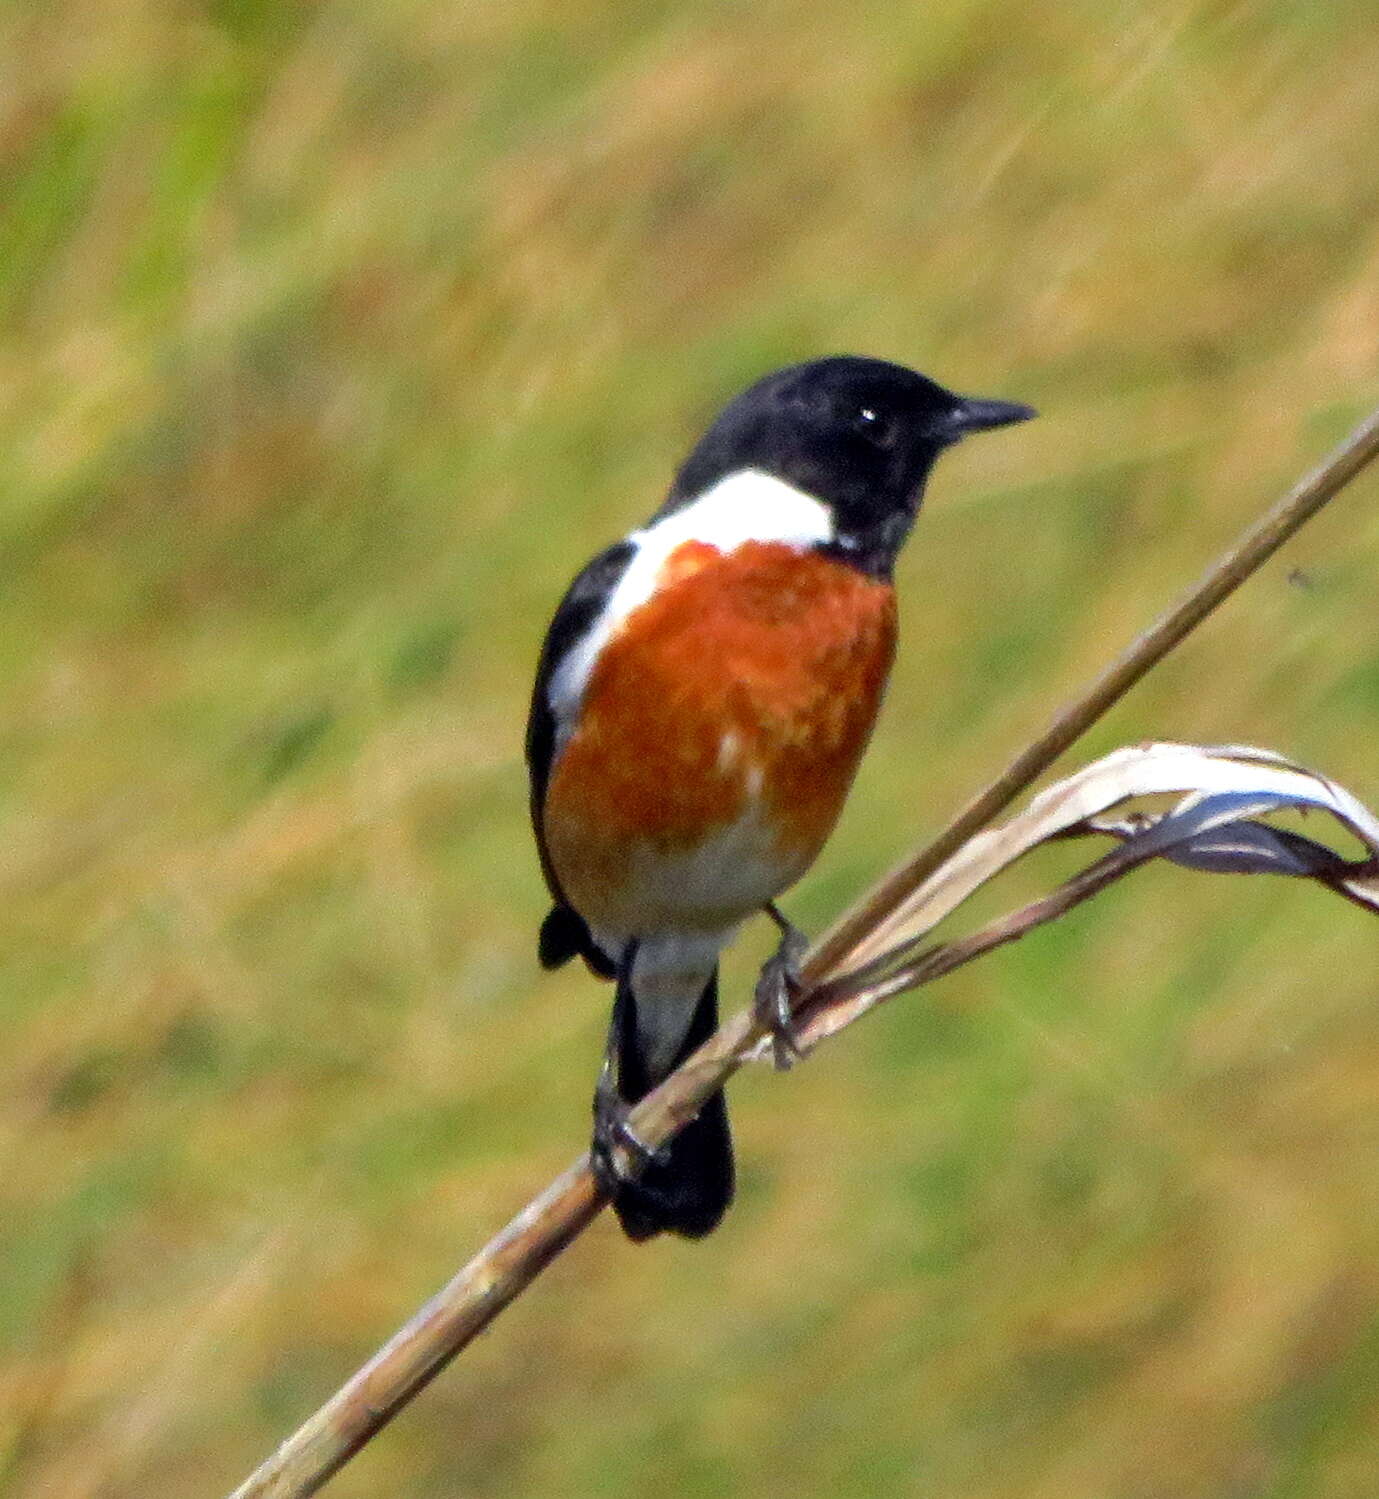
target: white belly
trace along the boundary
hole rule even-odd
[[[631,848],[619,897],[612,898],[601,913],[599,939],[611,938],[618,946],[624,937],[676,932],[731,931],[745,917],[772,900],[801,876],[805,863],[799,859],[785,860],[753,803],[743,816],[688,851],[670,850],[647,843]]]

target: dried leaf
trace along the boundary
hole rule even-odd
[[[1247,746],[1207,746],[1162,742],[1122,748],[1039,793],[1024,812],[972,838],[857,949],[848,973],[889,961],[900,952],[910,950],[977,889],[1041,843],[1086,829],[1097,817],[1133,798],[1185,792],[1189,798],[1174,811],[1184,811],[1205,796],[1235,796],[1242,799],[1231,821],[1289,808],[1311,808],[1331,813],[1379,857],[1379,821],[1360,802],[1331,780],[1269,751]],[[1190,864],[1198,847],[1206,861],[1209,844],[1188,845],[1184,861]]]

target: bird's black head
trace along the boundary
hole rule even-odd
[[[833,356],[781,369],[754,383],[723,410],[680,469],[661,515],[681,507],[724,478],[743,470],[763,471],[827,505],[832,514],[837,537],[830,549],[871,573],[887,576],[916,515],[929,470],[940,452],[969,433],[1028,419],[1035,414],[1027,405],[961,397],[905,366],[865,357]]]

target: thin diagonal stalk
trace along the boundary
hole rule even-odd
[[[314,1493],[571,1242],[604,1206],[585,1155],[529,1205],[232,1495],[232,1499],[302,1499]],[[804,961],[800,1006],[807,1006],[815,987],[866,958],[872,937],[910,894],[972,835],[988,823],[1310,518],[1379,454],[1379,414],[1377,410],[1328,458],[1255,523],[1188,593],[1130,646],[918,855],[886,878],[816,944]],[[632,1112],[636,1134],[655,1147],[697,1114],[704,1101],[724,1084],[764,1034],[750,1009],[738,1014]],[[974,956],[1025,931],[1019,912],[966,939],[934,951],[910,977],[925,982]],[[1058,892],[1035,905],[1056,915]],[[1087,894],[1102,886],[1098,877],[1090,878]]]
[[[594,1218],[603,1204],[584,1156],[529,1205],[433,1298],[234,1495],[231,1499],[292,1499],[314,1493],[404,1404],[421,1390],[502,1308]],[[966,936],[919,954],[899,972],[862,986],[875,1003],[936,980],[997,947],[1007,945],[1102,890],[1145,860],[1124,847],[1112,851],[1050,893]],[[653,1145],[675,1132],[674,1108],[660,1106],[637,1114],[637,1129]],[[830,999],[853,993],[844,979],[831,987]],[[702,1052],[686,1064],[677,1077],[701,1065]]]

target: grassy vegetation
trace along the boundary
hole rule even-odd
[[[0,13],[0,859],[4,1079],[0,1092],[0,1494],[88,1499],[223,1492],[582,1143],[606,996],[581,974],[539,975],[532,940],[543,906],[518,757],[529,671],[547,614],[575,562],[643,516],[708,411],[771,363],[842,349],[906,359],[965,389],[1034,401],[1044,420],[946,459],[903,571],[904,645],[888,710],[839,835],[789,908],[814,929],[953,806],[1253,513],[1379,395],[1379,30],[1364,3],[874,4],[495,5],[23,0]],[[744,1181],[740,1208],[710,1242],[634,1251],[603,1223],[331,1488],[344,1495],[919,1495],[979,1499],[1352,1499],[1379,1463],[1379,1036],[1372,922],[1312,892],[1163,870],[859,1028],[815,1066],[734,1086]],[[1298,754],[1379,800],[1379,508],[1371,479],[1331,512],[1094,736],[1088,751],[1150,734],[1261,742]],[[759,932],[731,964],[738,991],[770,937]]]

